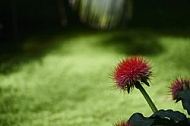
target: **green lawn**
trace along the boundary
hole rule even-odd
[[[1,63],[0,84],[0,125],[5,126],[94,126],[109,126],[121,120],[127,120],[133,112],[140,112],[147,116],[152,114],[151,110],[138,90],[133,90],[130,94],[124,93],[114,87],[114,82],[111,76],[115,65],[122,59],[134,55],[142,55],[147,59],[153,68],[153,76],[151,79],[151,86],[145,88],[159,109],[168,109],[168,107],[184,112],[180,103],[175,103],[171,100],[171,96],[169,90],[170,83],[177,77],[190,77],[190,36],[186,32],[164,31],[157,31],[149,29],[130,29],[123,31],[107,31],[102,32],[92,31],[81,31],[70,34],[61,33],[57,35],[33,36],[26,38],[21,46],[21,51],[7,54],[0,57],[10,57],[5,62]]]

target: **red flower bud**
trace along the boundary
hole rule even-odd
[[[113,76],[116,83],[116,86],[124,90],[128,89],[127,90],[129,94],[130,90],[130,89],[134,87],[136,83],[142,82],[149,86],[148,79],[149,81],[149,77],[151,74],[151,68],[148,64],[147,61],[142,58],[143,57],[133,56],[135,57],[131,57],[124,60],[119,63],[114,72]]]
[[[122,122],[119,123],[114,125],[115,126],[133,126],[133,125],[127,122],[122,121]]]
[[[171,88],[171,92],[172,94],[173,100],[176,100],[176,102],[180,100],[178,97],[179,92],[182,91],[189,89],[190,89],[190,80],[181,78],[179,79],[174,80],[174,82],[172,84],[170,90]]]

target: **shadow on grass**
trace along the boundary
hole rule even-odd
[[[86,35],[96,34],[101,35],[108,34],[108,36],[104,37],[98,46],[103,47],[107,49],[112,49],[116,52],[129,55],[151,55],[149,56],[157,55],[163,52],[164,48],[159,42],[159,37],[165,35],[165,36],[186,37],[190,37],[189,32],[184,31],[164,30],[137,29],[133,28],[129,29],[112,31],[102,31],[91,29],[76,29],[78,28],[66,29],[59,28],[57,29],[42,29],[38,31],[34,31],[25,33],[19,33],[25,37],[21,37],[17,40],[12,42],[6,43],[6,41],[1,43],[0,50],[0,74],[8,74],[18,70],[21,65],[36,60],[42,64],[41,59],[50,52],[55,49],[58,49],[60,45],[63,45],[66,40]],[[59,42],[53,40],[55,39],[61,36],[61,41]],[[67,52],[62,51],[66,54]]]
[[[41,42],[44,40],[38,39],[30,39],[32,40],[28,40],[28,42],[24,42],[14,45],[16,43],[12,43],[14,44],[10,46],[12,47],[4,47],[8,50],[7,51],[3,50],[0,55],[0,73],[3,74],[7,74],[14,71],[14,70],[18,69],[18,68],[22,63],[26,63],[36,59],[40,59],[47,51],[48,48],[47,47],[46,48],[44,43]],[[33,44],[32,41],[35,41]],[[37,42],[39,43],[36,43]]]
[[[17,39],[13,40],[3,41],[0,43],[0,74],[8,74],[18,70],[21,65],[36,60],[40,62],[42,64],[41,59],[51,51],[59,47],[59,45],[64,43],[64,40],[66,40],[72,37],[70,33],[70,31],[65,31],[68,29],[64,29],[58,28],[60,29],[50,29],[46,31],[45,30],[28,32],[27,33],[21,32],[23,33],[18,33],[20,34]],[[61,37],[60,36],[62,37],[62,41],[61,42],[57,41],[55,41],[57,37]]]
[[[131,55],[156,55],[163,52],[164,50],[164,48],[160,44],[158,40],[159,39],[159,35],[154,32],[156,31],[136,30],[124,30],[126,31],[119,32],[115,34],[113,34],[109,37],[102,41],[101,46],[108,47],[108,48],[110,47],[116,51],[116,52]]]
[[[65,27],[67,28],[56,27],[46,28],[44,29],[39,26],[39,27],[35,29],[35,28],[31,31],[27,31],[27,29],[26,29],[20,33],[17,34],[19,34],[17,39],[13,41],[4,41],[0,42],[0,74],[8,74],[18,70],[21,65],[36,60],[42,63],[41,60],[43,57],[53,50],[57,49],[65,43],[70,39],[75,38],[82,35],[87,35],[97,33],[99,32],[99,30],[83,27]],[[59,39],[60,37],[61,41],[56,41],[57,37]],[[62,51],[64,53],[68,53],[63,51]]]

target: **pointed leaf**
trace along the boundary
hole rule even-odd
[[[145,117],[140,113],[134,113],[130,118],[128,121],[130,123],[134,126],[150,126],[154,123],[155,119],[153,119]]]
[[[170,109],[168,110],[160,110],[154,113],[151,117],[154,117],[152,118],[157,117],[163,119],[167,119],[172,120],[176,123],[184,120],[187,119],[185,115],[182,113],[178,111],[174,111]]]
[[[187,90],[181,91],[180,91],[178,95],[179,99],[181,99],[182,102],[183,108],[187,110],[187,111],[190,116],[190,89]]]

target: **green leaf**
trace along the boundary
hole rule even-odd
[[[156,125],[171,126],[188,126],[190,125],[188,120],[184,114],[178,111],[174,111],[170,109],[168,110],[160,110],[154,113],[150,118],[154,118],[155,120],[154,125],[152,126]]]
[[[190,116],[190,89],[187,90],[181,91],[180,91],[178,95],[179,99],[181,99],[183,108],[186,110],[187,110],[187,111]]]
[[[152,118],[158,117],[162,119],[167,119],[172,120],[176,123],[182,121],[186,119],[186,116],[182,113],[178,111],[174,111],[170,109],[166,110],[160,110],[154,113],[151,117],[154,117]]]
[[[151,116],[149,117],[145,117],[140,113],[135,113],[129,118],[128,122],[130,123],[134,126],[190,126],[190,120],[189,118],[185,118],[187,117],[182,113],[178,111],[174,111],[170,109],[168,110],[160,110],[156,112]]]
[[[155,119],[153,119],[145,117],[140,113],[134,113],[130,118],[128,121],[130,123],[134,126],[150,126],[154,123]]]

